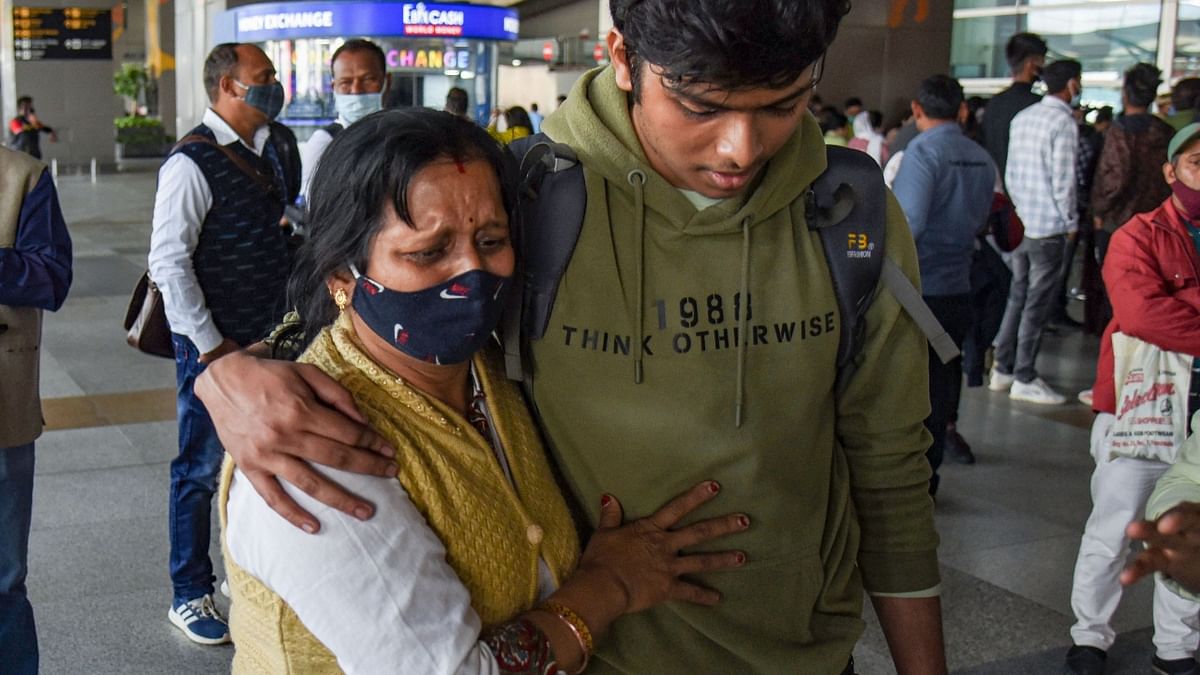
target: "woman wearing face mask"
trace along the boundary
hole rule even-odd
[[[357,123],[332,142],[313,181],[311,234],[298,259],[288,293],[305,320],[300,330],[308,344],[301,359],[332,376],[352,392],[356,405],[397,452],[397,479],[375,478],[317,467],[376,504],[376,515],[366,523],[322,507],[295,488],[287,491],[326,524],[318,536],[305,535],[275,515],[234,466],[227,466],[222,479],[225,551],[233,597],[231,628],[235,644],[234,672],[581,673],[607,626],[618,617],[671,599],[711,604],[719,598],[678,578],[692,571],[738,567],[746,561],[741,552],[680,555],[679,549],[747,528],[749,520],[738,514],[671,530],[681,518],[720,492],[716,483],[704,482],[647,518],[622,527],[620,504],[610,495],[600,499],[600,527],[580,556],[575,530],[518,390],[505,378],[492,337],[516,265],[508,227],[515,197],[512,163],[483,129],[447,113],[408,108],[382,112]]]

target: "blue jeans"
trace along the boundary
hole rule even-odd
[[[5,674],[20,675],[37,673],[39,657],[33,611],[28,599],[25,584],[27,569],[34,471],[34,443],[26,445],[0,449],[0,659],[1,669]]]
[[[170,465],[169,533],[170,537],[170,572],[174,590],[174,604],[212,593],[215,579],[209,554],[210,524],[213,497],[216,491],[223,452],[211,419],[202,403],[194,394],[194,381],[206,367],[199,363],[199,352],[189,338],[173,334],[177,373],[177,412],[179,431],[179,455]]]

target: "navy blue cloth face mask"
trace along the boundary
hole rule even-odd
[[[246,90],[243,100],[247,104],[263,113],[270,121],[274,121],[282,110],[285,99],[285,91],[281,83],[275,82],[263,85],[246,85],[235,79],[234,83]]]
[[[472,270],[429,288],[413,292],[403,292],[390,289],[362,274],[351,263],[350,268],[357,282],[352,304],[354,310],[373,332],[402,352],[417,359],[440,365],[463,363],[485,345],[499,322],[509,280],[480,269]]]

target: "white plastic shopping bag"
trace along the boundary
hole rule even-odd
[[[1135,337],[1116,332],[1112,336],[1116,398],[1116,419],[1108,435],[1107,445],[1108,457],[1120,456],[1155,460],[1173,464],[1186,435],[1187,423],[1187,407],[1193,359],[1190,355],[1168,351]]]

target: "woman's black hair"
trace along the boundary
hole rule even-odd
[[[416,173],[437,160],[464,162],[479,160],[488,162],[497,176],[505,209],[513,223],[516,204],[516,170],[511,157],[487,132],[470,121],[446,112],[417,108],[383,110],[365,117],[337,135],[324,152],[311,182],[307,239],[298,252],[288,284],[288,303],[300,313],[301,323],[290,327],[275,339],[276,351],[297,355],[324,327],[334,322],[338,311],[327,289],[327,280],[336,272],[348,273],[350,262],[366,274],[371,243],[383,224],[389,205],[405,224],[414,221],[407,191]]]
[[[806,69],[820,59],[834,39],[840,21],[850,10],[850,0],[611,0],[610,8],[614,27],[622,34],[632,73],[634,102],[640,101],[641,63],[650,64],[669,86],[676,89],[697,85],[729,90],[785,87],[795,82]]]
[[[533,127],[532,122],[527,111],[522,106],[514,106],[507,109],[505,116],[507,128],[524,127],[532,133]]]

